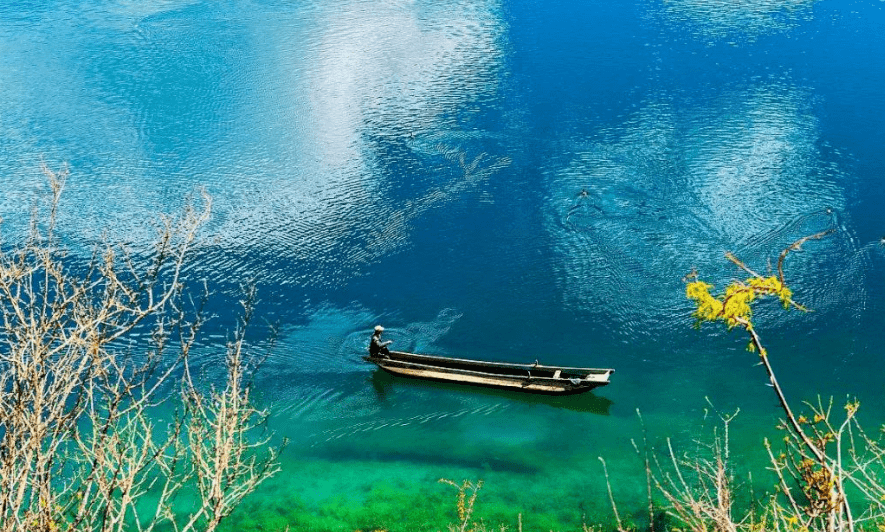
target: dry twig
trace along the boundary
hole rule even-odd
[[[175,397],[175,386],[170,386],[182,372],[204,317],[198,312],[190,317],[183,309],[183,266],[199,229],[209,217],[212,201],[204,195],[203,209],[188,208],[180,219],[165,218],[149,266],[142,268],[123,245],[97,247],[91,262],[83,269],[71,265],[55,233],[58,208],[68,171],[54,172],[44,167],[52,191],[45,220],[35,216],[27,240],[18,245],[0,247],[0,532],[29,530],[150,531],[163,523],[176,531],[213,530],[244,496],[277,470],[275,450],[265,452],[267,440],[250,436],[265,415],[250,404],[241,330],[227,351],[228,377],[223,390],[206,395],[187,377],[182,384],[183,407],[172,418],[158,415],[158,407]],[[178,495],[197,490],[196,509],[182,517],[170,510]],[[133,332],[151,341],[143,355],[134,356],[127,349]],[[155,511],[147,512],[139,503],[147,493],[156,499]],[[180,343],[176,350],[169,345],[177,331]]]

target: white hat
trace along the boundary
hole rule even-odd
[[[381,332],[385,329],[380,325],[378,325],[373,329],[377,332]]]

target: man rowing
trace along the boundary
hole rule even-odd
[[[381,335],[385,329],[378,324],[374,329],[369,348],[370,356],[373,357],[386,357],[390,355],[387,346],[393,342],[389,340],[384,342],[381,341]]]

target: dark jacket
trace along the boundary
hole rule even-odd
[[[370,356],[378,356],[382,354],[388,355],[389,351],[386,345],[391,342],[381,342],[380,333],[375,333],[377,334],[373,334],[369,348]]]

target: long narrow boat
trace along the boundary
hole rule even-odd
[[[395,351],[391,351],[388,356],[364,356],[364,360],[371,362],[391,373],[403,376],[474,385],[496,387],[538,393],[561,395],[581,393],[609,384],[609,378],[615,370],[605,369],[551,366],[536,363],[526,364],[495,362],[453,358]]]

